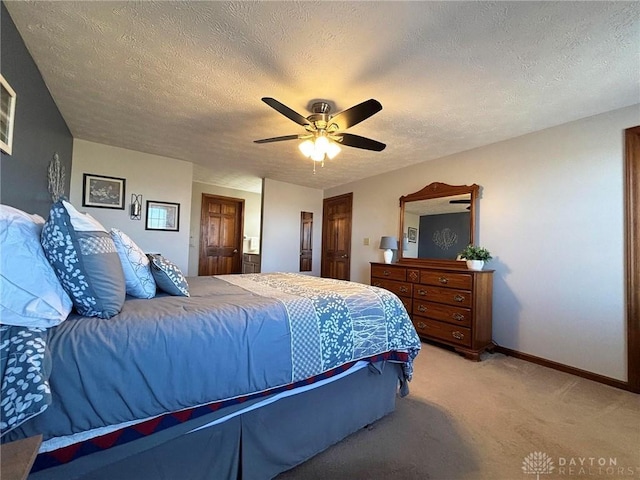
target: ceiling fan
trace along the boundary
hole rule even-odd
[[[332,158],[340,151],[340,145],[375,151],[382,151],[386,146],[385,144],[368,138],[343,132],[345,130],[365,120],[381,110],[382,106],[376,99],[370,99],[333,115],[330,114],[331,106],[328,102],[320,101],[313,103],[311,108],[312,114],[305,117],[271,97],[263,97],[262,101],[286,117],[305,128],[305,133],[268,138],[253,141],[258,144],[300,139],[305,141],[300,144],[299,148],[306,156],[317,162],[324,162],[325,157]]]
[[[454,199],[449,201],[449,204],[466,204],[470,205],[465,209],[470,211],[471,207],[470,206],[471,200],[469,199]]]

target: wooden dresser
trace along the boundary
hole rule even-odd
[[[477,361],[484,350],[493,348],[492,335],[492,294],[493,270],[474,271],[463,269],[434,268],[406,263],[387,264],[379,263],[371,263],[371,285],[387,289],[399,296],[406,308],[419,335],[423,338],[452,346],[458,352],[467,358]]]

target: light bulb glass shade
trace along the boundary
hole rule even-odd
[[[333,159],[338,153],[340,153],[341,149],[338,144],[332,141],[330,141],[327,146],[327,150],[326,152],[327,156],[329,159]]]
[[[341,150],[340,146],[335,142],[328,139],[325,133],[319,133],[315,140],[308,139],[299,144],[299,149],[303,155],[311,159],[316,162],[323,162],[326,158],[333,159]]]
[[[317,149],[311,154],[310,158],[314,161],[319,162],[324,160],[324,156],[325,156],[324,152],[321,151]]]
[[[327,152],[329,144],[329,140],[324,136],[318,136],[315,141],[315,147],[316,151],[321,152],[323,154]]]
[[[303,155],[307,157],[311,157],[314,151],[315,147],[314,143],[313,141],[308,139],[308,140],[303,141],[299,146],[299,148]]]
[[[386,249],[397,250],[398,246],[398,242],[396,237],[394,236],[382,236],[380,242],[380,249]]]

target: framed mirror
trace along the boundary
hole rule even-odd
[[[400,241],[398,257],[400,263],[418,263],[449,268],[466,268],[465,262],[456,261],[457,254],[465,247],[474,242],[476,221],[476,205],[480,186],[475,184],[457,186],[434,182],[417,192],[400,197]]]

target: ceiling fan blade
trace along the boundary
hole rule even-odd
[[[300,114],[278,101],[273,98],[269,97],[263,97],[262,100],[264,102],[286,117],[302,126],[306,126],[310,124],[309,120]]]
[[[281,141],[294,140],[299,138],[301,136],[297,135],[289,135],[285,136],[282,136],[269,138],[258,140],[254,140],[254,143],[259,143],[257,144],[276,142]]]
[[[330,123],[338,125],[338,130],[344,130],[359,123],[375,114],[381,110],[382,110],[382,106],[376,99],[370,99],[368,100],[336,114],[336,115],[332,117]]]
[[[386,144],[364,137],[352,134],[345,133],[341,133],[337,136],[342,137],[341,145],[347,146],[369,150],[377,151],[381,151],[385,149]]]

